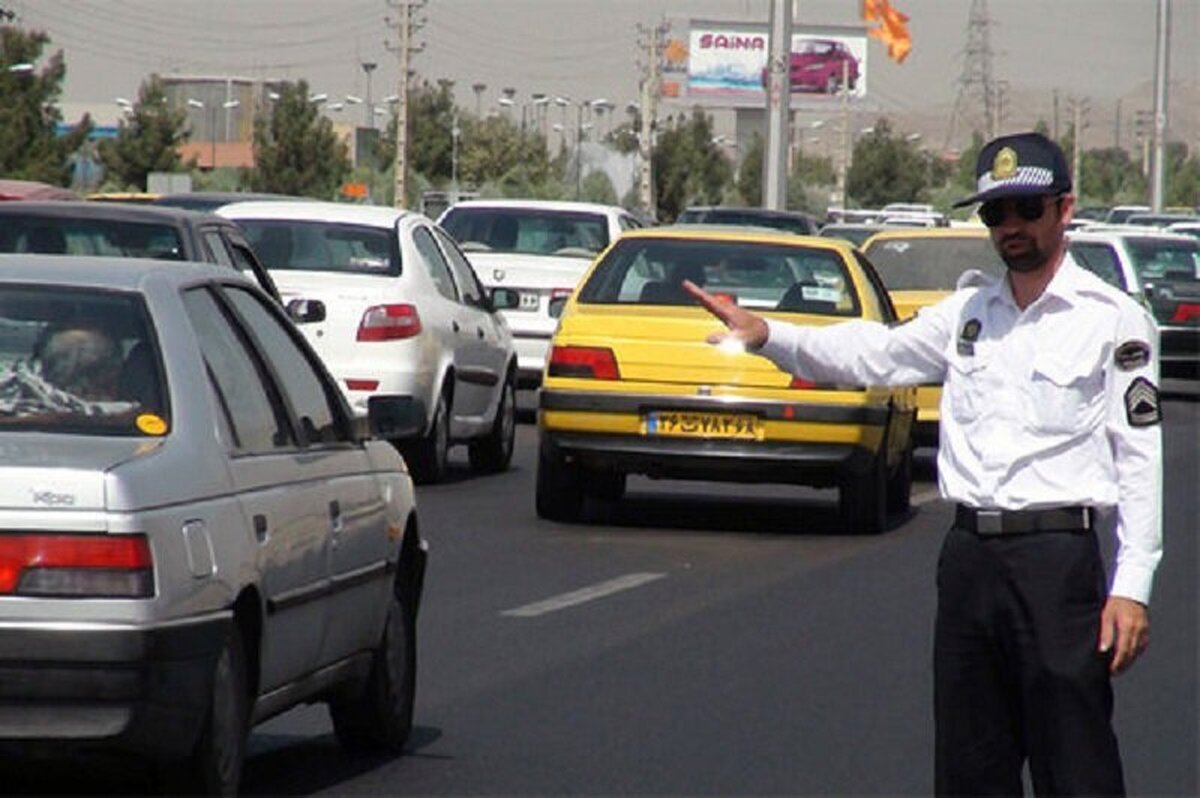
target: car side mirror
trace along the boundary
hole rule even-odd
[[[298,299],[291,299],[286,306],[286,313],[292,321],[299,324],[320,322],[326,320],[326,308],[322,300],[310,299]]]
[[[503,287],[496,287],[491,289],[489,296],[489,300],[493,310],[505,310],[517,308],[520,302],[520,295],[518,291],[514,289]]]
[[[553,318],[561,318],[564,309],[570,295],[559,295],[551,298],[548,305],[548,315]]]
[[[424,432],[426,417],[424,403],[419,399],[409,396],[373,396],[368,399],[367,428],[371,437],[390,440],[418,438]]]

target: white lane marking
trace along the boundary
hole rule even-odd
[[[574,606],[622,591],[632,589],[656,580],[667,577],[665,573],[633,573],[584,588],[555,596],[548,599],[501,612],[504,616],[525,618],[538,616]]]
[[[939,491],[935,488],[926,490],[916,494],[911,497],[910,502],[913,505],[919,506],[930,502],[939,499],[940,495]]]

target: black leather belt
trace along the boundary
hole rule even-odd
[[[1085,506],[1069,506],[1052,508],[1019,510],[981,509],[958,504],[956,510],[956,526],[981,535],[1020,534],[1053,531],[1086,531],[1092,528],[1092,509]]]

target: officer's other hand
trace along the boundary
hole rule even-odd
[[[1127,669],[1149,644],[1149,620],[1147,607],[1139,602],[1131,599],[1118,596],[1109,596],[1102,611],[1099,646],[1101,652],[1114,651],[1110,664],[1110,672],[1117,675]]]
[[[766,342],[768,335],[767,323],[760,317],[730,302],[723,301],[710,294],[689,280],[684,280],[682,284],[685,290],[726,326],[727,332],[715,332],[706,337],[709,344],[718,344],[731,339],[739,342],[748,348],[758,348]]]

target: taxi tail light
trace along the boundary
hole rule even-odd
[[[797,389],[801,390],[808,389],[814,389],[818,386],[816,383],[799,377],[793,376],[789,386],[790,389]]]
[[[388,341],[413,337],[421,333],[422,327],[418,311],[415,305],[407,304],[389,304],[369,307],[362,316],[357,332],[356,340],[362,342]]]
[[[590,378],[608,380],[619,380],[620,375],[614,353],[611,349],[602,347],[554,346],[551,353],[548,371],[550,376]]]
[[[552,288],[550,292],[550,300],[552,301],[559,298],[568,299],[572,294],[574,289],[569,287],[561,287],[559,288]]]
[[[0,595],[77,598],[147,598],[153,595],[153,562],[147,538],[143,535],[10,534],[0,536]]]

